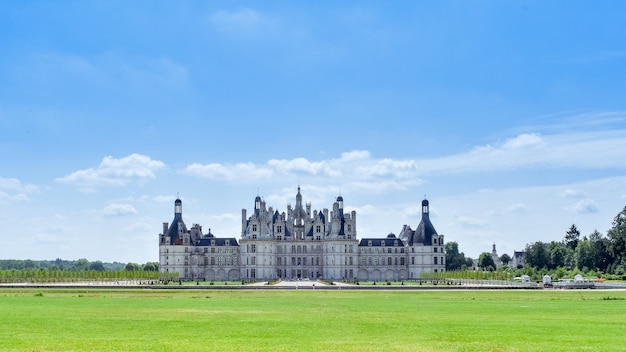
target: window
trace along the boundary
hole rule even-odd
[[[351,224],[348,224],[347,226],[347,230],[348,232],[352,232],[352,228]]]
[[[251,258],[251,265],[256,265],[256,259],[253,255]]]
[[[215,257],[211,257],[210,262],[211,260],[211,265],[215,265]]]
[[[438,263],[438,257],[434,257],[433,260],[434,258],[434,265],[437,265]]]
[[[402,257],[400,259],[400,265],[404,266],[405,264],[405,259],[406,258]]]
[[[368,240],[368,246],[372,246],[372,241],[370,240]]]
[[[282,233],[282,226],[277,226],[277,233]]]
[[[256,253],[256,245],[254,244],[252,244],[250,249],[252,250],[249,252],[253,253]]]
[[[254,224],[252,226],[252,231],[255,232],[257,231],[257,226],[258,225]]]
[[[321,240],[321,236],[317,235],[316,237],[316,241],[320,241]]]
[[[203,250],[204,253],[208,253],[208,248],[205,247]]]
[[[392,257],[388,257],[387,264],[387,265],[391,266],[392,264]]]
[[[316,225],[316,233],[320,233],[321,231],[321,226],[320,225]]]
[[[434,253],[437,253],[438,249],[437,247],[432,248],[434,249]]]
[[[230,241],[228,240],[226,240],[225,243],[226,246],[230,246]]]
[[[215,247],[212,247],[211,249],[211,253],[215,253]]]

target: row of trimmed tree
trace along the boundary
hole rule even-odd
[[[86,259],[82,258],[74,261],[69,261],[58,259],[54,261],[14,260],[0,260],[0,283],[31,282],[38,283],[92,281],[116,281],[139,280],[143,281],[162,280],[169,280],[177,278],[177,273],[160,273],[158,262],[148,262],[144,264],[130,263],[105,263],[98,261],[91,262]]]

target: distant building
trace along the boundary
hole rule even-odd
[[[495,265],[495,269],[502,267],[502,263],[497,253],[495,241],[492,246],[492,250],[491,255]]]
[[[514,251],[513,254],[512,263],[512,267],[516,268],[518,267],[522,267],[525,265],[524,256],[524,252],[522,251]]]
[[[406,224],[397,238],[393,233],[381,238],[357,239],[356,212],[344,213],[343,196],[338,196],[331,210],[312,210],[310,203],[303,204],[299,186],[295,206],[287,205],[287,212],[273,211],[258,195],[255,199],[253,211],[248,218],[246,209],[242,209],[242,229],[239,243],[235,237],[217,238],[210,232],[203,234],[201,225],[195,224],[188,229],[182,218],[182,201],[176,198],[174,219],[171,225],[163,222],[163,231],[159,236],[159,262],[161,272],[178,272],[181,279],[198,280],[229,280],[316,279],[321,277],[333,280],[386,280],[395,281],[419,278],[422,272],[445,271],[445,252],[444,236],[437,233],[429,218],[429,200],[422,200],[422,219],[414,231]]]

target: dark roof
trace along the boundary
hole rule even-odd
[[[325,224],[326,223],[326,219],[324,213],[321,211],[319,211],[318,214],[318,216],[322,222],[323,223]]]
[[[437,232],[432,224],[429,219],[428,214],[423,214],[422,219],[415,231],[410,235],[408,241],[410,245],[421,243],[425,245],[432,245],[432,236],[437,234]]]
[[[181,229],[183,233],[187,233],[188,231],[184,222],[182,218],[182,214],[181,213],[177,213],[176,212],[175,217],[170,226],[166,234],[166,235],[170,237],[170,243],[173,244],[178,244],[179,240],[180,240],[178,235],[179,233],[179,224],[183,225]],[[179,202],[179,200],[176,201]]]
[[[205,236],[199,240],[198,246],[209,246],[211,245],[211,241],[215,241],[215,246],[225,246],[226,244],[226,240],[230,240],[229,246],[239,246],[238,242],[237,242],[236,238],[221,238],[215,237]]]
[[[378,247],[382,246],[383,241],[385,247],[394,247],[394,242],[397,242],[397,247],[403,247],[404,245],[403,241],[398,238],[393,237],[393,238],[389,237],[385,238],[364,238],[360,241],[358,246],[361,247],[365,246],[365,247],[369,246],[370,240],[371,242],[371,246],[374,247]]]

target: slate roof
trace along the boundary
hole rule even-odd
[[[239,246],[239,244],[236,238],[220,238],[207,235],[204,235],[200,240],[198,244],[198,246],[209,246],[211,245],[211,241],[215,241],[215,246],[226,246],[226,241],[228,240],[230,241],[229,246]]]
[[[174,219],[171,224],[166,234],[166,235],[170,237],[170,243],[174,244],[178,244],[180,239],[179,236],[179,223],[182,227],[181,231],[187,234],[188,230],[182,218],[182,214],[180,213],[176,213]]]
[[[363,238],[359,243],[358,247],[368,247],[371,240],[371,247],[382,247],[383,242],[385,247],[404,247],[404,242],[393,234],[389,234],[386,238]],[[397,246],[394,246],[394,242],[398,241],[397,242]]]

